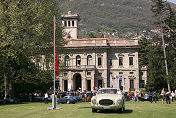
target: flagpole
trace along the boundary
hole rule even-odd
[[[52,105],[53,109],[56,109],[56,104],[55,91],[55,75],[56,77],[55,72],[55,62],[56,64],[55,60],[56,56],[55,58],[55,33],[56,35],[55,28],[55,15],[54,17],[54,46],[53,44],[54,50],[54,92],[53,90],[54,93]]]
[[[58,110],[62,108],[60,107],[56,107],[56,97],[57,99],[55,92],[56,94],[55,82],[56,74],[59,74],[58,65],[57,57],[56,44],[56,40],[55,42],[56,38],[56,20],[54,15],[54,42],[53,40],[54,44],[53,42],[54,52],[54,65],[53,63],[54,67],[54,80],[53,78],[54,83],[53,94],[54,92],[52,99],[52,107],[48,107],[48,110]],[[57,66],[56,64],[57,62]]]

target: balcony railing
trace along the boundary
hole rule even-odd
[[[90,70],[95,69],[95,66],[94,65],[81,65],[77,66],[65,66],[62,68],[75,70],[79,70],[92,69]]]

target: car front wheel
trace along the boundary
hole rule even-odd
[[[70,101],[68,99],[67,104],[70,104]]]
[[[92,111],[93,113],[97,112],[97,109],[92,108]]]

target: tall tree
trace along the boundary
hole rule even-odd
[[[28,72],[24,71],[27,70],[33,72],[28,67],[24,68],[26,67],[24,66],[30,66],[26,64],[23,64],[28,62],[31,56],[34,56],[40,54],[52,54],[54,53],[49,53],[46,51],[50,51],[54,48],[50,48],[53,46],[53,17],[55,14],[58,20],[59,16],[57,4],[55,0],[43,0],[45,1],[37,0],[0,0],[0,46],[2,57],[2,70],[5,86],[6,95],[8,94],[10,86],[12,86],[14,82],[17,82],[12,78],[18,78],[19,80],[22,78],[21,75],[24,77],[28,77]],[[59,24],[58,26],[57,24],[57,39],[60,39],[57,43],[57,45],[61,46],[63,45],[62,34],[62,29]],[[26,61],[26,62],[21,60],[23,56]],[[15,67],[19,67],[20,64],[21,68],[17,68]]]
[[[170,3],[169,5],[166,1],[160,0],[152,0],[153,4],[151,9],[154,14],[155,21],[154,24],[156,28],[158,31],[153,37],[153,41],[151,42],[151,46],[149,47],[150,51],[145,55],[147,55],[148,63],[148,79],[146,88],[149,90],[158,90],[162,88],[162,87],[166,87],[166,81],[167,83],[168,89],[169,91],[174,88],[176,87],[174,87],[176,84],[176,77],[174,73],[176,72],[175,67],[176,62],[175,58],[176,52],[175,44],[176,40],[176,14],[175,10],[171,8]]]
[[[165,44],[165,39],[166,33],[164,29],[166,26],[166,25],[165,21],[168,16],[168,8],[169,4],[165,1],[161,0],[152,0],[153,3],[151,11],[154,13],[154,16],[156,20],[155,24],[158,28],[160,30],[160,34],[162,35],[160,35],[162,43],[164,57],[165,67],[166,74],[166,78],[168,78],[168,73],[169,75],[168,70],[168,65],[166,53]],[[169,79],[167,79],[168,90],[170,91],[170,84]]]

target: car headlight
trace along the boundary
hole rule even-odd
[[[96,99],[93,99],[92,102],[94,104],[96,104]]]
[[[117,99],[117,103],[121,102],[121,99]]]

